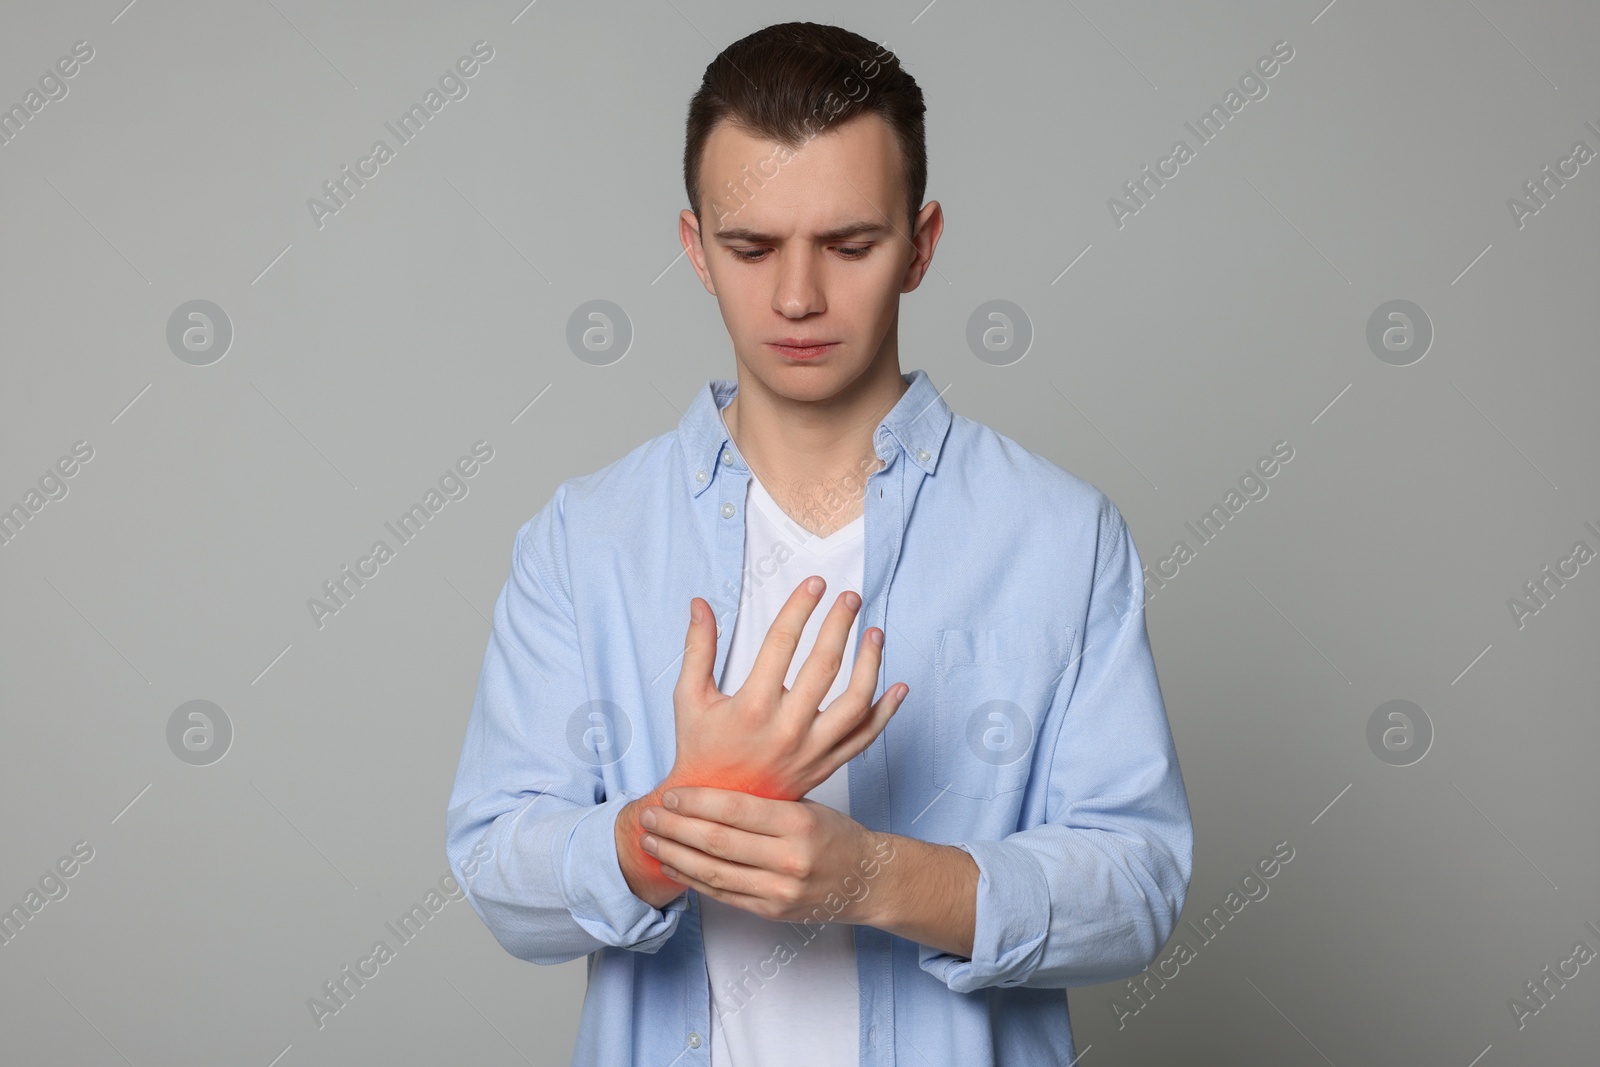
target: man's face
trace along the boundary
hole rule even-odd
[[[701,166],[702,228],[687,209],[680,216],[680,235],[703,283],[717,298],[741,368],[774,393],[796,400],[822,400],[844,391],[880,359],[893,359],[899,295],[920,284],[943,224],[938,203],[930,202],[918,215],[916,237],[909,233],[898,149],[889,126],[875,114],[863,114],[830,128],[794,151],[748,135],[724,122],[707,139]],[[785,342],[820,342],[831,346],[808,356]]]

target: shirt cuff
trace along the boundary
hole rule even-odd
[[[953,844],[973,857],[979,868],[972,955],[969,959],[925,945],[920,946],[919,965],[926,972],[940,979],[954,992],[965,993],[988,987],[1005,987],[1023,984],[1041,963],[1049,930],[1051,904],[1048,883],[1043,869],[1027,849],[997,841],[976,841]]]
[[[632,892],[621,869],[615,839],[615,822],[622,808],[638,797],[624,793],[585,810],[563,842],[559,835],[552,846],[561,854],[554,857],[562,878],[564,901],[578,926],[607,945],[652,953],[656,952],[675,931],[681,914],[689,905],[686,891],[658,910]]]

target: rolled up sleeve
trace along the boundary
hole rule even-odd
[[[499,596],[447,813],[446,854],[451,869],[473,907],[503,947],[514,956],[543,965],[563,962],[608,946],[655,953],[673,933],[687,904],[686,893],[658,910],[631,892],[619,864],[614,836],[617,813],[637,795],[608,795],[600,772],[569,749],[569,724],[589,699],[570,597],[552,560],[564,557],[560,525],[561,489],[516,535],[509,578]]]
[[[1143,569],[1121,513],[1108,500],[1102,505],[1096,565],[1078,670],[1065,672],[1050,714],[1060,718],[1050,758],[1045,821],[996,841],[959,841],[979,867],[973,951],[970,959],[921,945],[919,966],[959,993],[996,985],[1059,988],[1106,982],[1138,973],[1155,959],[1174,929],[1185,900],[1192,868],[1193,837],[1189,806],[1145,628]]]

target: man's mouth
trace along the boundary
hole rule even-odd
[[[777,342],[770,342],[768,346],[782,355],[794,359],[808,359],[813,358],[837,346],[838,342],[828,341],[812,338],[784,338]]]

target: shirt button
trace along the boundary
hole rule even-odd
[[[869,1043],[875,1043],[875,1025],[869,1027],[868,1037]]]
[[[707,481],[708,473],[706,470],[702,469],[696,472],[695,477],[696,481],[701,482]]]
[[[687,1039],[687,1043],[690,1048],[696,1048],[700,1046],[701,1042],[701,1036],[696,1032],[690,1032]]]
[[[917,456],[919,462],[924,462],[928,461],[930,454],[926,449],[918,449]]]
[[[721,506],[720,510],[721,514],[724,518],[732,518],[736,510],[733,504],[729,502],[724,502]]]
[[[724,449],[721,455],[722,462],[726,465],[731,464],[733,458],[730,450]]]

